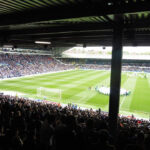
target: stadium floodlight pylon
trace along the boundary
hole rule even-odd
[[[61,89],[51,88],[40,87],[38,88],[37,89],[37,97],[42,99],[51,100],[61,100],[62,96],[61,97],[62,92]]]

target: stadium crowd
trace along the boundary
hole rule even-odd
[[[63,63],[62,62],[47,55],[41,55],[35,54],[37,55],[18,54],[11,54],[8,53],[4,54],[0,54],[0,77],[1,79],[5,78],[9,78],[22,76],[35,74],[44,73],[48,72],[65,70],[78,68],[79,69],[86,69],[105,70],[110,70],[111,66],[111,65],[106,63],[97,64],[93,64],[79,63],[79,64],[67,62]],[[133,65],[127,64],[123,64],[122,69],[124,71],[131,71],[146,72],[150,72],[150,66],[146,64],[139,66],[139,64],[131,64]]]
[[[108,115],[100,110],[94,111],[92,109],[88,110],[82,110],[79,108],[73,108],[71,104],[65,107],[55,104],[49,104],[32,101],[24,98],[20,98],[1,94],[0,97],[0,150],[30,150],[28,149],[36,150],[71,150],[69,149],[76,150],[82,149],[91,150],[150,150],[150,125],[149,121],[138,120],[133,117],[130,119],[123,117],[118,117],[118,123],[119,131],[115,139],[111,136],[110,131],[108,124]]]
[[[72,60],[68,58],[66,59],[59,59],[63,62],[67,64],[72,64],[76,66],[81,69],[89,69],[104,70],[110,70],[111,68],[111,62],[98,62],[98,60],[94,61],[95,60],[88,60],[87,58],[86,62],[82,60],[77,60],[79,59],[74,60],[74,59]],[[141,72],[145,72],[150,73],[150,63],[142,63],[142,61],[139,65],[139,63],[132,62],[134,63],[128,62],[130,63],[125,62],[127,63],[122,63],[122,71]]]
[[[7,78],[23,76],[28,75],[34,74],[43,73],[54,71],[58,71],[62,70],[71,69],[73,68],[73,65],[66,65],[59,62],[47,55],[29,55],[15,54],[11,54],[5,53],[7,54],[0,54],[0,78]]]
[[[150,66],[143,66],[135,65],[131,66],[127,64],[122,66],[122,71],[126,71],[137,72],[145,72],[150,73]],[[104,65],[106,64],[101,65],[95,64],[76,64],[77,67],[81,69],[88,69],[103,70],[110,70],[111,69],[111,65]]]

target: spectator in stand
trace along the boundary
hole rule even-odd
[[[132,148],[142,150],[150,150],[150,136],[149,121],[143,120],[138,120],[134,118],[129,119],[123,116],[118,118],[119,122],[119,131],[116,140],[117,141],[113,141],[111,136],[109,132],[108,123],[108,115],[102,111],[99,114],[99,110],[93,111],[92,109],[88,110],[75,109],[71,107],[71,104],[65,107],[58,106],[58,104],[50,104],[39,102],[31,101],[28,99],[9,96],[5,95],[1,95],[0,98],[0,149],[5,150],[9,149],[14,150],[26,150],[30,149],[37,150],[46,150],[51,149],[55,150],[70,149],[85,149],[89,150],[93,149],[112,150],[116,149],[117,150],[128,150]]]
[[[58,71],[70,69],[74,68],[74,66],[72,65],[66,65],[57,61],[49,56],[47,55],[31,55],[13,54],[0,54],[0,78],[8,78],[22,76],[34,74],[43,73],[54,71]]]
[[[106,63],[92,64],[84,64],[79,62],[79,64],[75,63],[72,64],[71,62],[68,64],[61,63],[61,62],[47,55],[31,55],[15,54],[11,54],[7,53],[5,54],[0,54],[0,78],[7,78],[23,76],[28,75],[43,73],[55,71],[59,71],[64,70],[79,68],[80,69],[86,69],[105,70],[110,70],[110,64]],[[131,71],[146,72],[150,72],[150,65],[148,64],[142,64],[140,67],[139,64],[133,63],[135,64],[129,63],[131,64],[123,64],[122,70],[125,71]]]

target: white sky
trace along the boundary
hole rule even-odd
[[[68,55],[69,57],[80,58],[111,58],[111,55],[107,54],[106,56],[105,53],[106,52],[110,52],[112,51],[112,47],[105,47],[105,49],[102,48],[104,47],[85,47],[87,48],[79,47],[74,47],[64,52],[64,54]],[[150,60],[150,47],[123,47],[123,59],[141,59]],[[68,51],[75,48],[77,50],[79,50],[78,53],[74,52],[76,53],[72,52],[71,53]],[[88,51],[92,50],[96,52],[92,54],[91,54],[87,52],[87,54],[85,51],[87,50]],[[97,51],[98,53],[99,51],[103,52],[103,55],[97,55]],[[84,49],[85,50],[83,54],[82,50]],[[128,54],[124,53],[127,52],[128,52]],[[81,54],[80,52],[81,49]]]
[[[149,51],[150,53],[150,47],[145,47],[147,46],[143,47],[142,46],[140,47],[123,47],[124,52],[125,51],[129,51],[127,52],[132,53],[137,52],[135,53],[148,52]],[[90,50],[94,50],[97,51],[98,50],[111,51],[112,49],[112,47],[105,47],[105,49],[102,48],[104,47],[87,47],[83,49]],[[82,49],[84,48],[82,47],[74,47],[78,49]]]

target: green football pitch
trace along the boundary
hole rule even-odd
[[[0,80],[0,91],[15,92],[25,97],[33,98],[37,99],[41,98],[45,98],[48,100],[65,104],[71,103],[76,104],[81,107],[88,108],[98,109],[99,108],[104,111],[108,111],[109,99],[108,95],[101,94],[95,90],[95,86],[102,86],[110,87],[110,71],[90,70],[72,70],[68,71],[54,73],[44,74],[32,76],[16,78],[3,80]],[[120,96],[120,114],[129,115],[133,114],[139,117],[148,118],[150,113],[150,77],[147,73],[147,77],[145,79],[144,73],[122,72],[121,88],[131,91],[131,94],[127,96]],[[47,89],[61,89],[61,99],[59,97],[60,93],[56,93],[55,98],[51,96],[52,91],[41,92],[39,97],[37,96],[37,92],[40,87]],[[89,87],[92,87],[90,91]]]

